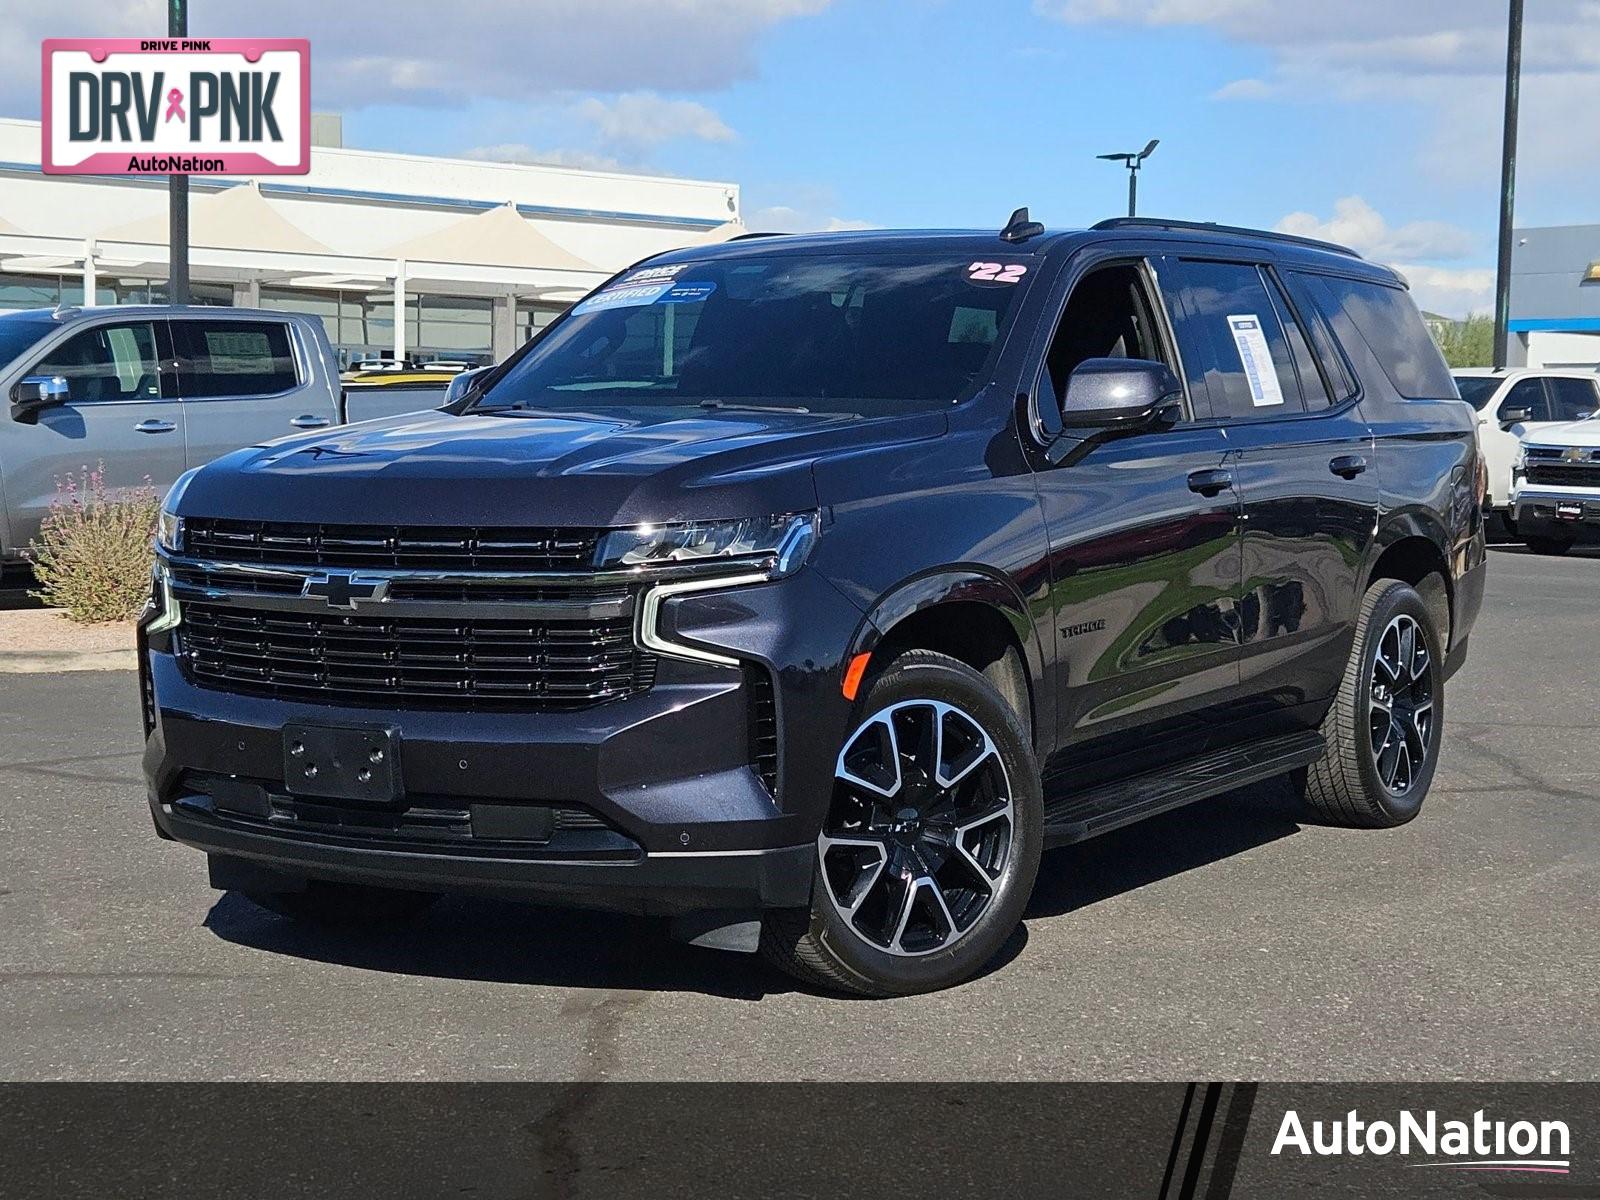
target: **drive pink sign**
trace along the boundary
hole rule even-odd
[[[304,39],[186,39],[46,39],[42,47],[43,171],[54,174],[305,174],[310,167],[310,43]]]

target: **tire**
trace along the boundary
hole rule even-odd
[[[914,649],[895,658],[869,686],[836,762],[836,779],[818,839],[818,856],[810,909],[770,910],[763,919],[761,950],[770,962],[806,983],[826,990],[877,997],[923,993],[962,983],[989,963],[1017,928],[1037,876],[1043,838],[1043,792],[1030,738],[1014,710],[982,674],[948,656]]]
[[[1313,813],[1325,824],[1376,829],[1410,822],[1419,812],[1437,765],[1444,715],[1443,646],[1426,604],[1412,586],[1395,580],[1379,580],[1367,592],[1360,607],[1352,652],[1336,698],[1321,727],[1327,746],[1323,758],[1291,776]],[[1406,628],[1412,630],[1412,646],[1420,635],[1424,660],[1411,655],[1410,682],[1405,693],[1391,667],[1379,664],[1380,650],[1386,659],[1398,661]],[[1374,752],[1374,743],[1381,732],[1383,755]],[[1389,725],[1377,730],[1387,716]]]
[[[439,899],[439,894],[314,880],[308,882],[304,891],[281,892],[245,891],[243,895],[261,908],[300,923],[324,926],[377,925],[402,922],[420,915]]]
[[[1552,556],[1563,556],[1573,547],[1573,541],[1550,536],[1529,536],[1525,538],[1525,543],[1529,550],[1536,554]]]

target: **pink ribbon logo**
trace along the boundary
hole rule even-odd
[[[168,107],[165,115],[164,122],[169,122],[175,118],[181,121],[187,120],[182,104],[183,98],[182,90],[174,87],[168,94]]]

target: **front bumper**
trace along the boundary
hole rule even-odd
[[[802,906],[809,902],[817,834],[831,789],[834,754],[846,731],[850,705],[839,695],[840,660],[862,614],[813,570],[782,581],[673,599],[663,608],[661,628],[671,636],[728,652],[738,667],[662,657],[652,688],[621,701],[572,712],[390,710],[294,701],[198,686],[181,662],[182,630],[141,631],[141,670],[147,729],[144,763],[151,811],[160,833],[223,859],[247,862],[290,879],[331,879],[427,890],[475,892],[650,914]],[[285,784],[284,727],[289,724],[379,727],[395,737],[403,796],[389,805],[291,795]],[[752,711],[763,700],[775,711],[777,764],[759,761]]]
[[[1517,533],[1522,536],[1546,537],[1583,542],[1600,542],[1600,494],[1592,490],[1541,490],[1524,486],[1514,495],[1513,512]],[[1576,508],[1576,516],[1561,515]]]

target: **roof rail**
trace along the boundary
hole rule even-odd
[[[1318,249],[1359,259],[1361,255],[1348,247],[1327,241],[1286,233],[1231,226],[1208,222],[1136,217],[1118,217],[1100,221],[1090,228],[1096,231],[1127,229],[1140,229],[1181,231],[1231,235],[1271,240]]]
[[[751,231],[736,235],[728,239],[730,241],[746,240],[780,236],[785,236],[777,231]]]

